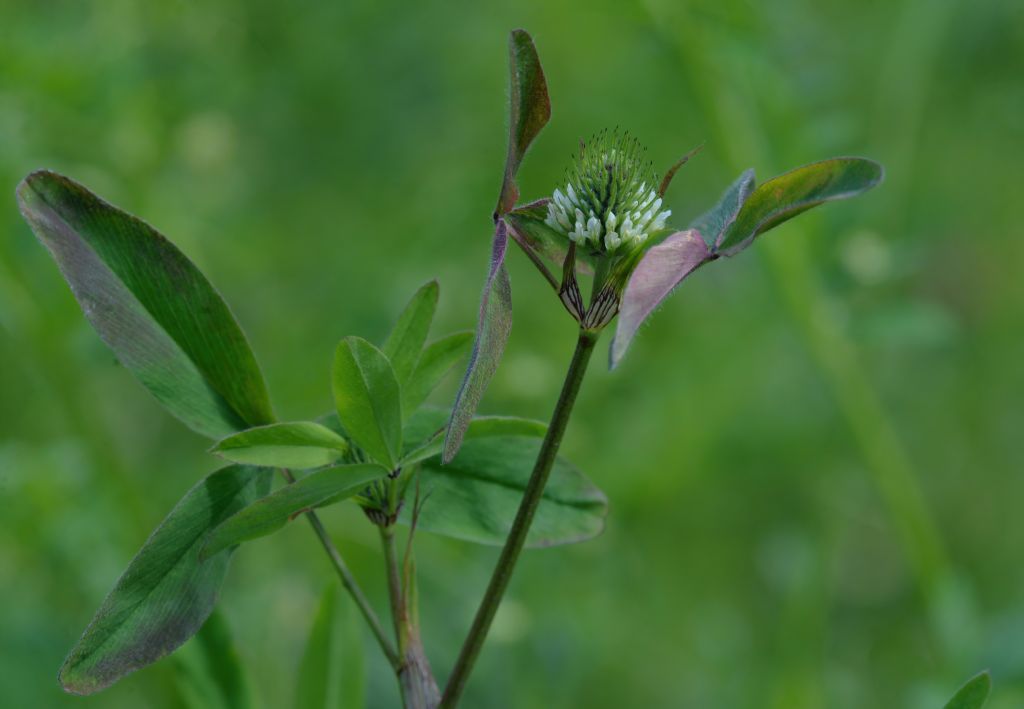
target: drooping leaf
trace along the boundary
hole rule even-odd
[[[315,422],[287,422],[252,428],[227,437],[216,443],[210,451],[232,462],[269,467],[305,469],[330,465],[339,461],[349,448],[347,441],[337,433]]]
[[[713,248],[718,248],[727,230],[737,218],[741,208],[755,188],[755,178],[753,169],[747,169],[726,189],[716,206],[692,222],[690,228],[698,231],[708,245]]]
[[[184,703],[189,709],[250,709],[253,705],[250,682],[232,638],[229,625],[221,613],[214,611],[194,638],[174,654],[178,670],[178,688]]]
[[[389,469],[394,469],[401,452],[402,413],[400,388],[391,364],[383,353],[367,341],[357,337],[346,337],[337,347],[332,375],[333,392],[339,418],[350,438],[372,458]]]
[[[511,210],[518,198],[519,192],[515,182],[515,177],[527,149],[551,117],[551,106],[545,78],[533,40],[527,32],[518,28],[510,34],[509,45],[510,71],[510,96],[509,141],[502,187],[495,213],[498,217]]]
[[[402,410],[404,416],[408,417],[418,410],[449,371],[470,352],[473,341],[473,333],[467,331],[452,334],[441,338],[425,347],[407,383],[402,386]]]
[[[503,221],[499,221],[496,227],[490,269],[483,293],[475,339],[468,366],[454,404],[446,435],[443,457],[445,461],[451,460],[458,451],[466,429],[473,417],[489,382],[497,368],[511,329],[512,321],[511,287],[507,271],[503,264],[508,242],[507,227]]]
[[[60,672],[60,681],[65,690],[78,694],[90,694],[105,688],[125,675],[152,663],[179,647],[199,629],[210,614],[228,566],[231,550],[227,549],[200,562],[199,552],[210,530],[269,490],[272,470],[243,466],[229,466],[212,473],[190,490],[151,535],[100,607],[86,631],[68,656]]]
[[[841,157],[805,165],[771,179],[756,187],[742,206],[738,215],[720,239],[720,253],[729,257],[746,248],[756,236],[811,208],[827,202],[853,197],[875,186],[883,179],[884,170],[878,163],[863,158]]]
[[[416,366],[428,334],[436,309],[439,293],[439,287],[437,281],[431,281],[419,289],[403,311],[384,344],[382,350],[391,363],[400,386],[405,387]]]
[[[408,447],[403,455],[402,466],[408,466],[442,453],[443,444],[444,422],[447,417],[443,410],[435,409],[422,410],[407,423],[403,434],[409,442],[420,441]],[[535,420],[506,416],[480,416],[473,419],[465,432],[464,441],[493,436],[512,436],[543,437],[547,431],[547,424]]]
[[[611,369],[618,365],[641,324],[673,290],[686,277],[708,259],[708,249],[700,234],[693,229],[673,234],[660,243],[650,248],[643,256],[629,279],[622,298],[616,331],[610,347],[609,362]]]
[[[187,257],[151,226],[100,199],[79,184],[53,172],[41,171],[30,174],[18,187],[17,194],[22,215],[53,256],[89,321],[120,360],[172,414],[201,434],[217,438],[248,427],[272,422],[273,416],[265,384],[247,340],[221,296]]]
[[[537,438],[515,436],[479,438],[467,441],[453,461],[443,466],[437,457],[421,462],[420,472],[422,489],[426,497],[418,522],[418,528],[442,535],[488,545],[500,545],[504,543],[520,503],[541,443]],[[598,535],[603,529],[607,506],[606,496],[568,462],[559,458],[553,468],[527,539],[527,546],[542,547],[583,541]]]
[[[201,551],[201,558],[211,558],[222,550],[246,541],[268,535],[278,530],[300,514],[328,503],[333,503],[359,493],[371,482],[387,474],[388,470],[375,463],[336,466],[316,471],[250,504],[216,526],[208,537]]]
[[[981,709],[985,704],[991,691],[991,674],[987,671],[983,671],[972,678],[960,688],[951,700],[945,705],[945,709]]]
[[[366,703],[366,684],[362,637],[360,631],[360,619],[352,602],[340,594],[333,584],[325,590],[310,631],[300,667],[296,689],[295,709],[362,709]]]

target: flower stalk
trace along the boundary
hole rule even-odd
[[[440,704],[441,709],[451,709],[457,706],[513,573],[516,564],[527,539],[528,533],[557,455],[588,365],[599,335],[598,331],[581,329],[560,395],[551,418],[547,433],[542,443],[535,465],[512,526],[474,620],[449,679]]]

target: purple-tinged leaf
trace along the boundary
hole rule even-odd
[[[152,534],[126,569],[61,668],[59,678],[64,690],[77,694],[91,694],[101,690],[128,674],[152,663],[176,649],[198,631],[212,611],[232,553],[229,548],[200,562],[200,551],[211,531],[221,523],[269,491],[273,470],[243,466],[230,466],[212,473],[189,491]]]
[[[755,188],[735,219],[718,242],[721,255],[732,256],[749,246],[756,236],[811,208],[824,203],[856,196],[880,183],[884,175],[883,167],[874,161],[855,157],[840,157],[805,165],[771,179]]]
[[[500,219],[497,224],[493,242],[490,268],[483,292],[474,344],[467,369],[454,404],[445,439],[443,459],[446,463],[453,458],[461,445],[463,436],[473,417],[489,382],[497,368],[511,329],[512,321],[512,309],[510,279],[503,263],[508,243],[507,225]]]
[[[216,439],[235,431],[272,422],[273,416],[265,384],[248,342],[223,299],[191,261],[151,226],[96,197],[80,184],[50,171],[37,171],[25,178],[16,190],[21,213],[54,258],[89,321],[118,358],[169,411],[195,431]]]
[[[690,228],[699,232],[712,249],[717,249],[725,235],[726,231],[736,219],[743,205],[755,189],[754,169],[747,169],[726,189],[716,206],[690,223]]]
[[[623,294],[616,331],[610,349],[609,363],[612,369],[618,365],[641,324],[673,290],[682,280],[708,259],[709,251],[700,234],[694,229],[673,234],[646,252],[632,274]]]
[[[512,209],[520,193],[515,183],[515,177],[521,162],[529,146],[551,117],[551,106],[544,75],[536,49],[530,35],[523,30],[517,29],[510,34],[509,45],[510,67],[510,127],[508,149],[501,192],[495,211],[496,216],[503,215]]]

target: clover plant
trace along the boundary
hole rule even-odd
[[[90,695],[176,650],[203,627],[201,637],[226,632],[213,610],[234,549],[304,517],[395,673],[405,707],[456,707],[523,547],[584,542],[602,532],[608,502],[600,490],[557,452],[592,353],[603,330],[614,325],[608,364],[617,366],[643,322],[682,281],[702,266],[742,253],[762,234],[814,206],[859,195],[882,181],[882,167],[862,157],[839,157],[804,165],[758,184],[749,169],[725,189],[718,203],[680,229],[665,200],[673,177],[696,150],[671,165],[660,179],[639,142],[625,131],[606,131],[582,142],[564,181],[543,198],[520,205],[516,174],[528,149],[552,115],[545,77],[531,37],[519,29],[510,35],[511,88],[508,153],[494,215],[495,229],[476,330],[430,337],[440,286],[431,281],[414,294],[385,340],[375,344],[354,335],[340,340],[328,373],[336,410],[300,421],[278,421],[254,353],[224,299],[186,256],[154,228],[96,196],[68,177],[44,170],[29,174],[16,190],[21,213],[52,255],[90,323],[123,364],[175,418],[211,441],[210,452],[226,464],[194,485],[145,541],[70,652],[58,676],[66,691]],[[501,357],[512,323],[511,287],[505,262],[510,238],[520,247],[550,286],[578,337],[560,396],[549,422],[474,414]],[[503,548],[454,668],[441,691],[424,650],[418,619],[414,541],[419,530]],[[391,624],[386,628],[320,522],[320,514],[345,501],[359,506],[380,534]],[[453,407],[441,410],[425,403],[440,380],[468,357],[466,371]],[[333,668],[303,665],[298,701],[321,705]],[[958,693],[949,707],[980,707],[988,693],[988,674],[982,674]],[[310,647],[329,642],[335,601],[329,594],[317,614]],[[400,549],[398,526],[409,528]]]

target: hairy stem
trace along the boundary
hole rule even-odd
[[[397,670],[401,665],[401,660],[393,644],[388,638],[374,610],[338,551],[316,513],[310,510],[306,515],[314,532],[320,541],[338,575],[343,586],[348,592],[357,605],[378,642],[389,663]],[[290,485],[296,480],[289,470],[282,469],[282,474]]]
[[[447,685],[440,705],[441,709],[451,709],[457,706],[490,627],[510,580],[547,482],[565,431],[590,358],[598,337],[596,332],[581,329],[577,343],[562,389],[520,506],[485,593]]]

